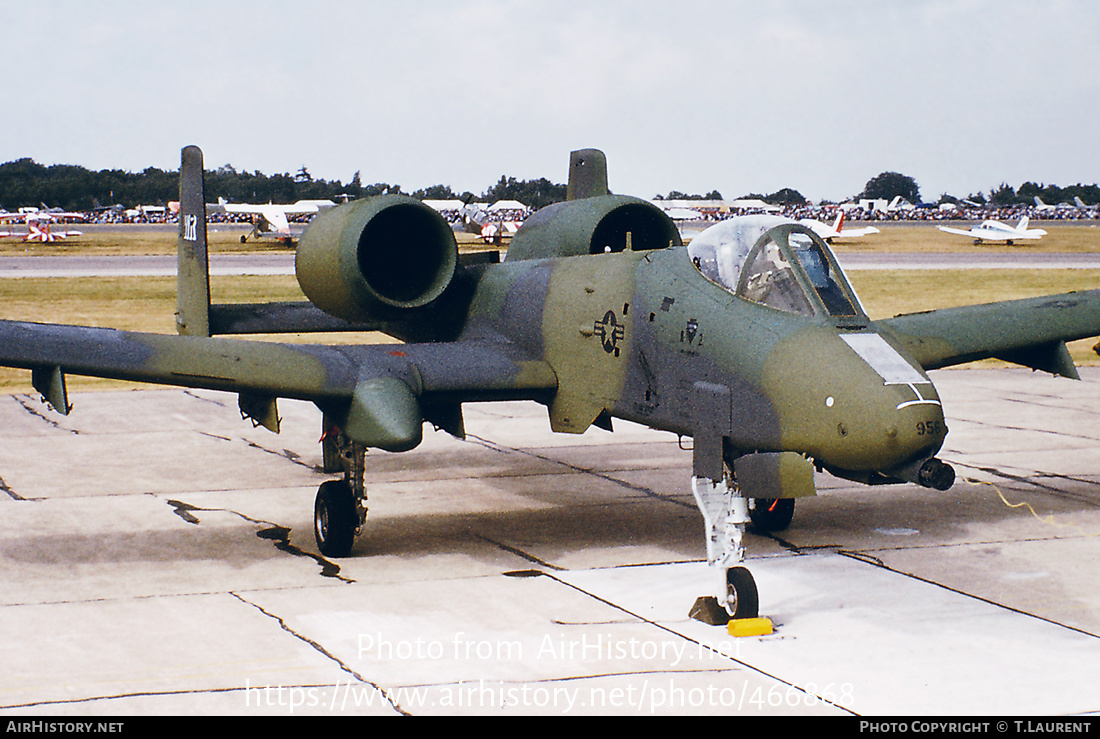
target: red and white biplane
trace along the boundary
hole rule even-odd
[[[72,236],[82,235],[83,232],[65,229],[57,230],[52,228],[50,224],[73,220],[86,220],[86,215],[82,213],[61,211],[41,210],[34,208],[25,208],[16,213],[0,213],[0,223],[23,222],[27,227],[27,232],[0,231],[0,238],[11,237],[19,237],[28,242],[54,242]]]

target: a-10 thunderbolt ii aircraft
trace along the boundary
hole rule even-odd
[[[345,204],[320,213],[300,240],[296,261],[297,279],[310,302],[228,306],[210,305],[201,150],[189,146],[182,153],[177,336],[11,321],[0,321],[0,364],[31,369],[33,384],[56,410],[67,414],[66,372],[234,392],[244,415],[277,431],[277,398],[309,399],[323,410],[325,470],[344,474],[321,485],[315,500],[315,533],[324,556],[347,556],[367,516],[363,474],[366,448],[403,452],[418,446],[425,422],[462,437],[462,404],[495,399],[530,399],[547,405],[552,430],[577,434],[620,418],[693,438],[692,489],[703,515],[715,593],[706,605],[740,618],[757,615],[759,594],[744,561],[742,534],[750,520],[760,530],[781,530],[790,522],[795,498],[814,494],[814,469],[871,485],[908,482],[941,490],[951,487],[955,472],[936,457],[947,432],[941,402],[926,371],[991,356],[1075,378],[1065,341],[1100,335],[1100,290],[870,320],[824,241],[805,225],[773,216],[734,218],[710,228],[684,247],[672,221],[648,201],[608,193],[605,157],[595,149],[572,153],[567,200],[533,214],[515,236],[502,263],[465,263],[459,256],[452,229],[434,210],[406,196],[388,195]],[[404,340],[405,344],[325,346],[277,344],[210,337],[214,334],[316,331],[377,329]]]

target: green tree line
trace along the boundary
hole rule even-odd
[[[990,190],[988,197],[979,192],[967,199],[1003,206],[1019,204],[1024,205],[1034,205],[1036,196],[1049,206],[1064,203],[1073,203],[1075,196],[1088,205],[1100,204],[1100,187],[1096,184],[1086,185],[1078,184],[1064,188],[1054,185],[1045,185],[1027,181],[1015,189],[1004,183],[998,188]]]
[[[1049,206],[1064,203],[1073,204],[1075,196],[1088,206],[1100,203],[1100,186],[1095,184],[1087,185],[1078,184],[1065,187],[1026,182],[1016,189],[1004,182],[997,188],[991,189],[988,194],[980,192],[970,194],[964,199],[973,203],[986,204],[997,207],[1034,206],[1036,196]],[[879,198],[889,200],[898,195],[915,204],[920,202],[919,188],[914,178],[895,172],[883,172],[867,182],[864,191],[857,197],[874,199]],[[959,203],[960,199],[944,194],[939,198],[938,203],[950,202]]]
[[[85,212],[99,206],[120,205],[127,208],[164,203],[178,199],[178,172],[149,168],[137,173],[115,169],[94,171],[75,165],[42,165],[27,157],[0,165],[0,207],[7,209],[44,205]],[[400,185],[380,182],[364,186],[358,171],[348,183],[313,178],[304,166],[295,174],[266,175],[258,171],[240,171],[228,164],[206,172],[206,190],[209,201],[223,198],[230,202],[269,203],[291,203],[301,199],[355,199],[386,193],[402,193]],[[565,199],[566,186],[543,178],[528,181],[502,175],[498,182],[479,195],[469,192],[457,193],[442,183],[410,193],[418,199],[452,199],[487,202],[511,199],[537,209]],[[1064,187],[1025,182],[1018,189],[1003,183],[997,189],[969,195],[966,200],[998,206],[1033,205],[1035,196],[1050,204],[1072,202],[1075,195],[1088,205],[1100,203],[1100,188],[1095,184]],[[860,196],[889,199],[900,194],[911,202],[919,202],[919,189],[913,178],[894,172],[885,172],[869,180]],[[786,188],[770,195],[748,195],[773,203],[806,203],[798,191]],[[657,199],[723,199],[717,189],[702,196],[673,191]],[[959,200],[944,194],[939,202]]]
[[[162,204],[178,199],[178,171],[165,171],[151,167],[136,173],[114,169],[94,171],[75,165],[41,165],[28,157],[0,165],[0,207],[11,211],[19,207],[44,205],[76,211],[88,211],[98,206],[108,207],[118,205],[128,208],[144,205]],[[240,171],[227,164],[204,173],[207,200],[213,202],[222,197],[229,202],[267,203],[291,203],[303,199],[354,199],[387,193],[402,193],[400,185],[385,183],[363,184],[357,171],[349,183],[313,178],[304,166],[295,174],[266,175],[258,171]],[[565,198],[566,186],[544,179],[524,180],[504,176],[480,196],[469,192],[455,193],[449,186],[437,185],[411,193],[412,197],[491,202],[512,198],[536,209]]]

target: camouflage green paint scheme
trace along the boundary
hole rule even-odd
[[[988,358],[995,358],[1075,379],[1079,378],[1064,342],[1095,336],[1099,327],[1097,323],[1097,304],[1100,291],[1093,290],[1035,298],[945,309],[899,316],[878,323],[882,331],[893,334],[925,369],[935,369]]]
[[[190,146],[183,155],[179,325],[183,337],[11,321],[0,321],[0,364],[31,369],[37,386],[60,412],[68,412],[63,375],[70,373],[237,392],[242,411],[276,429],[275,398],[313,400],[358,443],[397,452],[417,446],[425,420],[460,436],[462,403],[496,399],[530,399],[546,404],[552,430],[579,434],[594,424],[610,429],[613,416],[695,438],[694,473],[718,480],[724,467],[746,456],[744,479],[773,480],[746,494],[772,498],[805,494],[809,463],[866,483],[922,480],[919,468],[938,453],[947,431],[939,398],[925,371],[992,355],[1072,377],[1065,341],[1100,334],[1100,291],[929,312],[873,322],[864,314],[827,246],[806,228],[782,219],[738,221],[715,231],[734,239],[705,252],[709,236],[684,247],[671,220],[646,201],[608,194],[599,152],[575,152],[570,167],[588,169],[570,188],[576,199],[539,211],[519,231],[504,263],[469,265],[458,259],[453,237],[438,215],[407,197],[368,201],[333,208],[317,217],[299,245],[298,278],[316,307],[296,304],[249,307],[247,321],[209,304],[200,154]],[[377,328],[405,340],[406,344],[351,346],[285,345],[208,336],[235,325],[281,332],[312,325]],[[726,259],[741,239],[736,274],[711,259]]]

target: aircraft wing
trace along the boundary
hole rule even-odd
[[[972,229],[966,230],[949,227],[939,226],[938,230],[949,233],[959,235],[976,237],[982,235],[977,229]]]
[[[235,203],[223,203],[218,205],[224,212],[243,214],[262,214],[269,217],[270,214],[297,215],[316,213],[320,210],[319,205],[312,203],[298,203],[291,205],[274,205],[270,204],[262,205]]]
[[[853,229],[845,229],[840,232],[840,237],[858,237],[880,233],[880,229],[871,226]]]
[[[287,212],[277,209],[268,208],[262,211],[262,215],[271,227],[274,232],[281,233],[289,233],[289,222]]]
[[[243,214],[259,214],[263,212],[263,206],[259,205],[232,203],[220,203],[216,206],[221,210],[228,213]]]
[[[31,369],[34,384],[60,413],[68,412],[63,380],[66,373],[178,386],[212,389],[239,393],[243,412],[276,431],[278,420],[266,421],[252,408],[270,408],[270,419],[277,419],[273,402],[280,397],[310,400],[338,418],[348,434],[364,445],[400,452],[419,441],[423,421],[465,400],[494,399],[541,399],[557,387],[557,377],[545,362],[531,359],[508,343],[495,341],[422,344],[394,344],[350,346],[302,345],[130,332],[113,329],[6,321],[0,321],[0,365]]]
[[[1076,378],[1077,374],[1064,342],[1100,336],[1100,289],[1064,294],[907,314],[876,322],[910,351],[924,369],[930,370],[988,358],[996,358],[1041,370]]]

